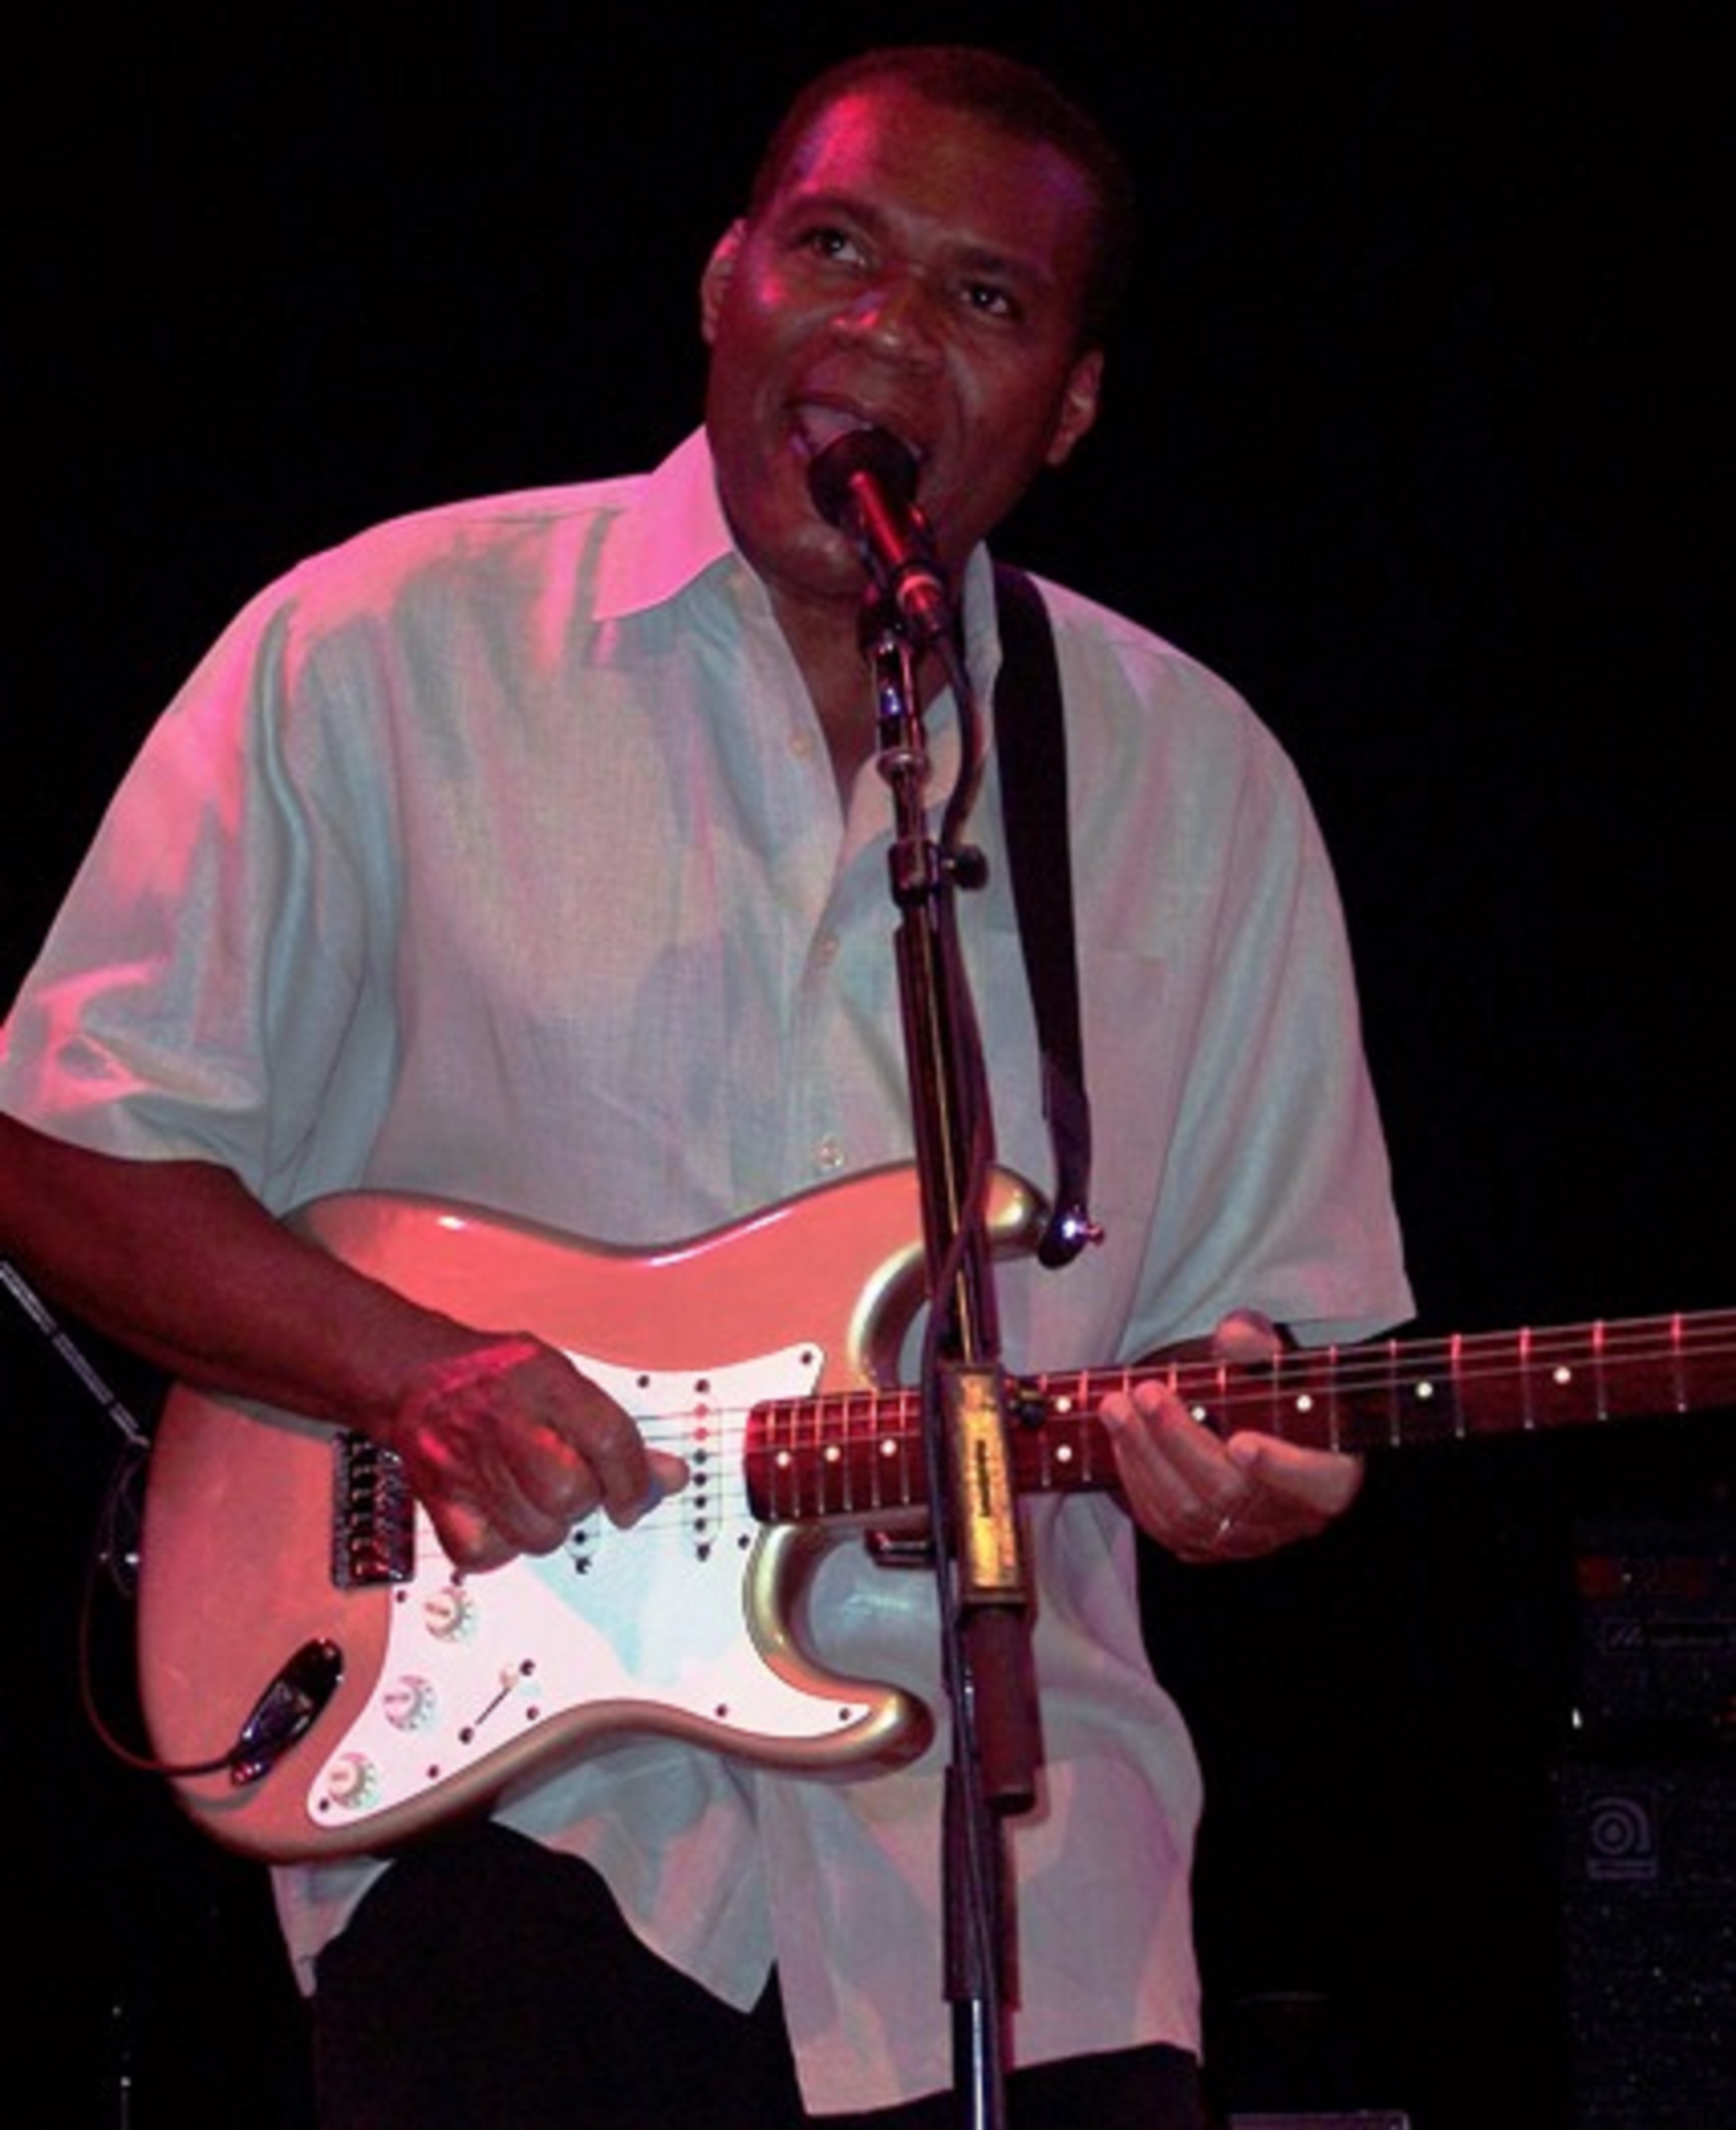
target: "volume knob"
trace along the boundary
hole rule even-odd
[[[455,1582],[450,1582],[428,1594],[422,1612],[429,1632],[441,1641],[456,1641],[466,1638],[475,1628],[477,1612],[476,1602],[468,1588]]]

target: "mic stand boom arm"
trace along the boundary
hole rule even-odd
[[[921,1383],[944,1672],[953,1722],[944,1836],[947,1993],[953,2007],[956,2088],[972,2130],[992,2130],[1004,2120],[1003,2029],[1014,1942],[1002,1821],[1033,1802],[1037,1726],[1029,1644],[1030,1602],[1008,1437],[1008,1409],[984,1209],[994,1139],[985,1071],[956,931],[955,893],[985,878],[980,854],[945,833],[938,843],[928,834],[924,800],[929,767],[914,687],[915,654],[894,602],[871,591],[864,607],[862,639],[873,679],[879,741],[877,770],[893,793],[894,827],[888,872],[899,921],[895,943],[923,1219],[929,1308]],[[965,778],[972,773],[975,719],[963,662],[948,638],[937,646],[948,664],[960,719]],[[949,826],[963,818],[956,801],[947,810]]]

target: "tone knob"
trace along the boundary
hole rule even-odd
[[[435,1689],[432,1682],[421,1675],[406,1674],[384,1690],[381,1698],[381,1708],[389,1723],[399,1731],[410,1731],[426,1728],[433,1721],[436,1703]]]
[[[379,1773],[374,1763],[363,1753],[354,1751],[344,1754],[332,1763],[327,1775],[327,1793],[331,1802],[347,1810],[356,1810],[372,1804],[378,1799],[379,1787]]]

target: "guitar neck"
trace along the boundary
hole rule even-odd
[[[1218,1432],[1250,1426],[1306,1447],[1362,1453],[1462,1439],[1580,1427],[1736,1405],[1736,1311],[1502,1332],[1287,1352],[1268,1366],[1237,1370],[1209,1363],[1176,1373],[1179,1392]]]
[[[1736,1311],[1289,1351],[1255,1367],[1208,1362],[1061,1373],[1017,1379],[1010,1385],[1011,1448],[1016,1483],[1022,1492],[1102,1491],[1115,1483],[1115,1464],[1106,1432],[1094,1416],[1103,1396],[1148,1379],[1169,1383],[1202,1421],[1220,1435],[1251,1428],[1307,1448],[1363,1454],[1488,1436],[1582,1427],[1736,1406]],[[752,1414],[744,1464],[754,1513],[771,1523],[889,1514],[923,1504],[928,1493],[920,1402],[912,1391],[861,1391],[766,1403]]]

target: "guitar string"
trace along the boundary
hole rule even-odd
[[[1167,1380],[1202,1393],[1210,1389],[1229,1410],[1258,1411],[1270,1403],[1274,1386],[1315,1397],[1393,1387],[1412,1389],[1434,1380],[1477,1388],[1559,1369],[1566,1383],[1603,1368],[1628,1371],[1649,1363],[1662,1372],[1736,1359],[1736,1312],[1710,1319],[1650,1319],[1643,1325],[1616,1323],[1571,1330],[1473,1335],[1424,1342],[1305,1349],[1285,1353],[1271,1373],[1255,1365],[1190,1362],[1171,1369],[1160,1362],[1115,1368],[1039,1372],[1013,1378],[1015,1387],[1048,1402],[1149,1379]],[[869,1420],[874,1436],[906,1437],[917,1410],[916,1393],[904,1387],[818,1392],[808,1397],[770,1398],[744,1408],[708,1407],[651,1416],[640,1422],[648,1440],[680,1450],[699,1419],[733,1446],[744,1446],[755,1413],[812,1417],[811,1439],[785,1445],[822,1454],[830,1440],[825,1425]],[[1657,1325],[1673,1327],[1661,1338]]]
[[[1376,1393],[1414,1397],[1432,1381],[1450,1392],[1476,1392],[1502,1385],[1547,1389],[1551,1374],[1561,1371],[1560,1391],[1582,1392],[1587,1380],[1651,1364],[1681,1392],[1695,1370],[1736,1361],[1736,1311],[1438,1338],[1290,1349],[1278,1359],[1276,1376],[1255,1366],[1193,1361],[1171,1368],[1161,1363],[1014,1375],[1013,1386],[1037,1403],[1047,1427],[1063,1419],[1085,1435],[1085,1461],[1095,1454],[1107,1483],[1113,1472],[1105,1438],[1083,1404],[1114,1387],[1166,1378],[1192,1392],[1221,1423],[1244,1416],[1272,1417],[1276,1384],[1281,1412],[1285,1397],[1329,1406],[1335,1396],[1349,1403]],[[856,1387],[727,1406],[711,1400],[637,1416],[646,1443],[681,1456],[702,1478],[667,1496],[631,1529],[660,1533],[672,1526],[711,1531],[815,1516],[893,1513],[923,1504],[919,1399],[908,1387]],[[756,1514],[747,1449],[761,1418],[772,1422],[761,1454],[770,1459],[787,1449],[799,1471],[770,1516]],[[1679,1410],[1679,1393],[1614,1411],[1616,1421]],[[576,1523],[568,1542],[614,1530],[599,1511]],[[851,1489],[877,1477],[891,1484],[854,1500]],[[1092,1485],[1089,1462],[1073,1483]]]

